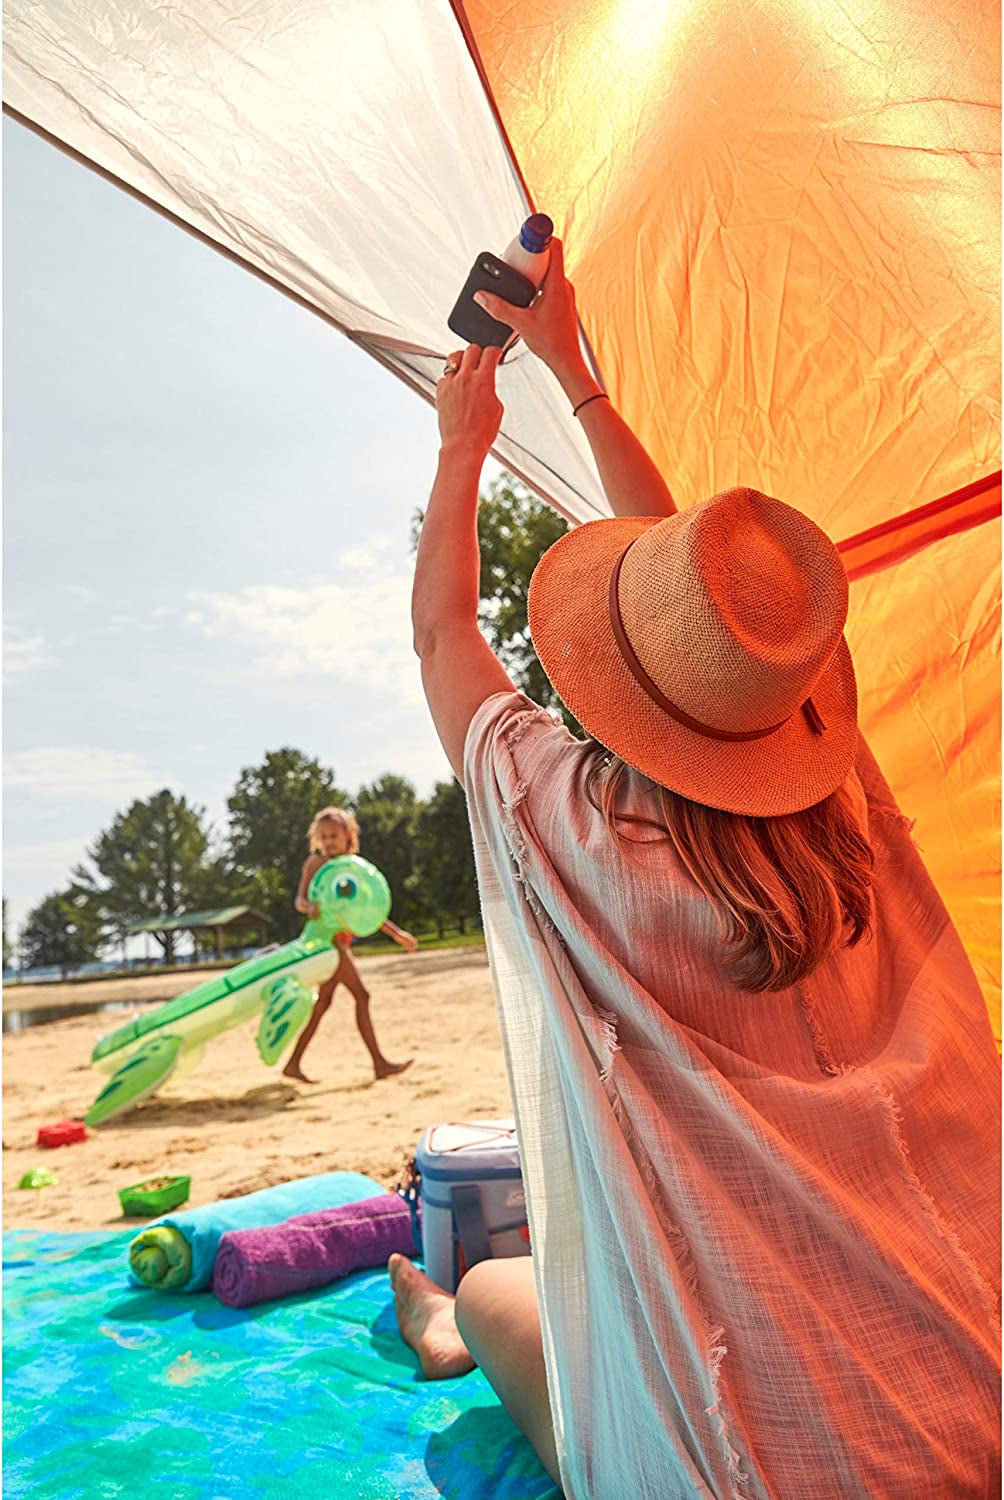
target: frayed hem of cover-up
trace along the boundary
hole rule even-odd
[[[728,1347],[724,1340],[724,1326],[713,1326],[705,1313],[701,1297],[697,1264],[689,1240],[680,1226],[666,1216],[663,1222],[664,1232],[677,1269],[694,1303],[700,1324],[714,1401],[704,1410],[710,1420],[724,1458],[731,1491],[730,1500],[747,1500],[747,1495],[738,1487],[748,1484],[748,1474],[741,1469],[742,1457],[731,1441],[728,1423],[723,1410],[724,1403],[721,1368]],[[614,1059],[612,1051],[605,1073],[601,1075],[613,1115],[620,1127],[629,1151],[642,1177],[650,1202],[665,1204],[665,1198],[649,1155],[638,1138],[624,1112],[623,1102],[610,1077]],[[611,1014],[605,1011],[603,1019]]]
[[[549,922],[526,874],[525,868],[526,846],[525,838],[516,815],[516,811],[527,795],[527,786],[520,782],[510,799],[502,801],[502,813],[513,863],[514,875],[531,910],[535,916]]]
[[[616,1053],[620,1050],[616,1027],[618,1018],[614,1012],[594,1004],[593,1008],[600,1022],[601,1034],[601,1044],[605,1060],[599,1075],[599,1082],[605,1086],[609,1081]]]
[[[912,839],[917,820],[909,817],[901,811],[898,807],[881,804],[869,804],[869,815],[886,820],[902,830]]]
[[[942,1239],[951,1249],[974,1283],[992,1327],[999,1337],[1001,1330],[1001,1314],[998,1300],[976,1263],[960,1242],[953,1228],[942,1218],[934,1199],[923,1184],[912,1162],[903,1132],[901,1110],[889,1087],[870,1073],[865,1073],[866,1081],[883,1107],[890,1133],[903,1165],[909,1183],[920,1200],[929,1220]]]
[[[741,1469],[741,1457],[730,1441],[727,1424],[721,1409],[720,1373],[723,1360],[729,1349],[724,1342],[724,1327],[720,1326],[709,1331],[707,1349],[712,1386],[715,1398],[714,1404],[705,1409],[714,1426],[726,1464],[733,1500],[746,1500],[738,1487],[747,1485],[749,1475]]]
[[[515,715],[509,724],[503,729],[503,735],[505,742],[510,748],[518,744],[523,735],[533,722],[542,719],[552,723],[551,716],[539,706],[534,705]]]
[[[799,1002],[809,1034],[816,1063],[824,1074],[833,1077],[840,1076],[844,1069],[842,1065],[838,1063],[830,1050],[827,1040],[816,1016],[811,992],[807,986],[800,986],[798,993]]]

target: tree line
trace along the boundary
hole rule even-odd
[[[395,921],[419,932],[464,931],[481,920],[465,795],[456,781],[440,782],[425,801],[407,779],[390,771],[352,793],[337,784],[333,769],[297,748],[284,747],[268,753],[260,764],[242,769],[227,803],[227,826],[220,832],[207,825],[204,809],[166,789],[121,811],[94,841],[64,887],[51,892],[27,914],[17,944],[21,966],[75,968],[120,945],[127,926],[166,914],[246,905],[268,918],[270,940],[283,942],[296,935],[303,923],[292,904],[307,848],[305,833],[316,810],[330,804],[353,810],[360,824],[361,853],[384,872],[393,893]],[[555,695],[532,649],[525,607],[530,577],[540,555],[566,530],[566,522],[511,476],[502,476],[481,499],[478,530],[481,544],[480,626],[518,687],[536,701],[560,711],[574,731],[577,727]],[[176,933],[153,934],[167,963],[174,962]],[[416,546],[423,513],[417,512],[411,529]],[[10,956],[4,907],[4,963]]]
[[[426,801],[402,775],[386,774],[352,794],[338,786],[332,769],[294,747],[284,747],[268,753],[260,764],[243,769],[227,802],[227,826],[219,836],[207,825],[204,810],[168,789],[129,805],[97,836],[65,888],[48,895],[29,914],[19,935],[22,966],[58,965],[68,971],[120,945],[128,926],[162,915],[246,906],[267,918],[269,940],[283,942],[296,935],[304,923],[292,904],[307,849],[306,832],[313,815],[326,804],[352,809],[360,823],[361,852],[384,872],[393,893],[395,921],[421,931],[467,928],[479,918],[479,908],[464,791],[455,781],[439,783]],[[167,964],[175,961],[176,932],[152,933]],[[234,936],[257,941],[260,923]]]

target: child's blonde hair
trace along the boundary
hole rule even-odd
[[[315,814],[308,831],[308,841],[310,852],[323,853],[317,842],[317,831],[321,822],[332,821],[345,833],[349,847],[347,852],[354,854],[359,851],[359,827],[355,816],[343,808],[327,806]]]

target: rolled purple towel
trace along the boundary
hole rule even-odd
[[[213,1273],[212,1290],[221,1302],[233,1307],[243,1307],[327,1285],[357,1270],[382,1267],[392,1253],[416,1256],[410,1209],[398,1194],[390,1192],[355,1203],[296,1217],[273,1226],[226,1232],[220,1240]]]

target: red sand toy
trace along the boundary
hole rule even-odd
[[[54,1148],[87,1140],[87,1133],[83,1120],[64,1120],[48,1126],[40,1127],[37,1134],[37,1145],[41,1147]]]

